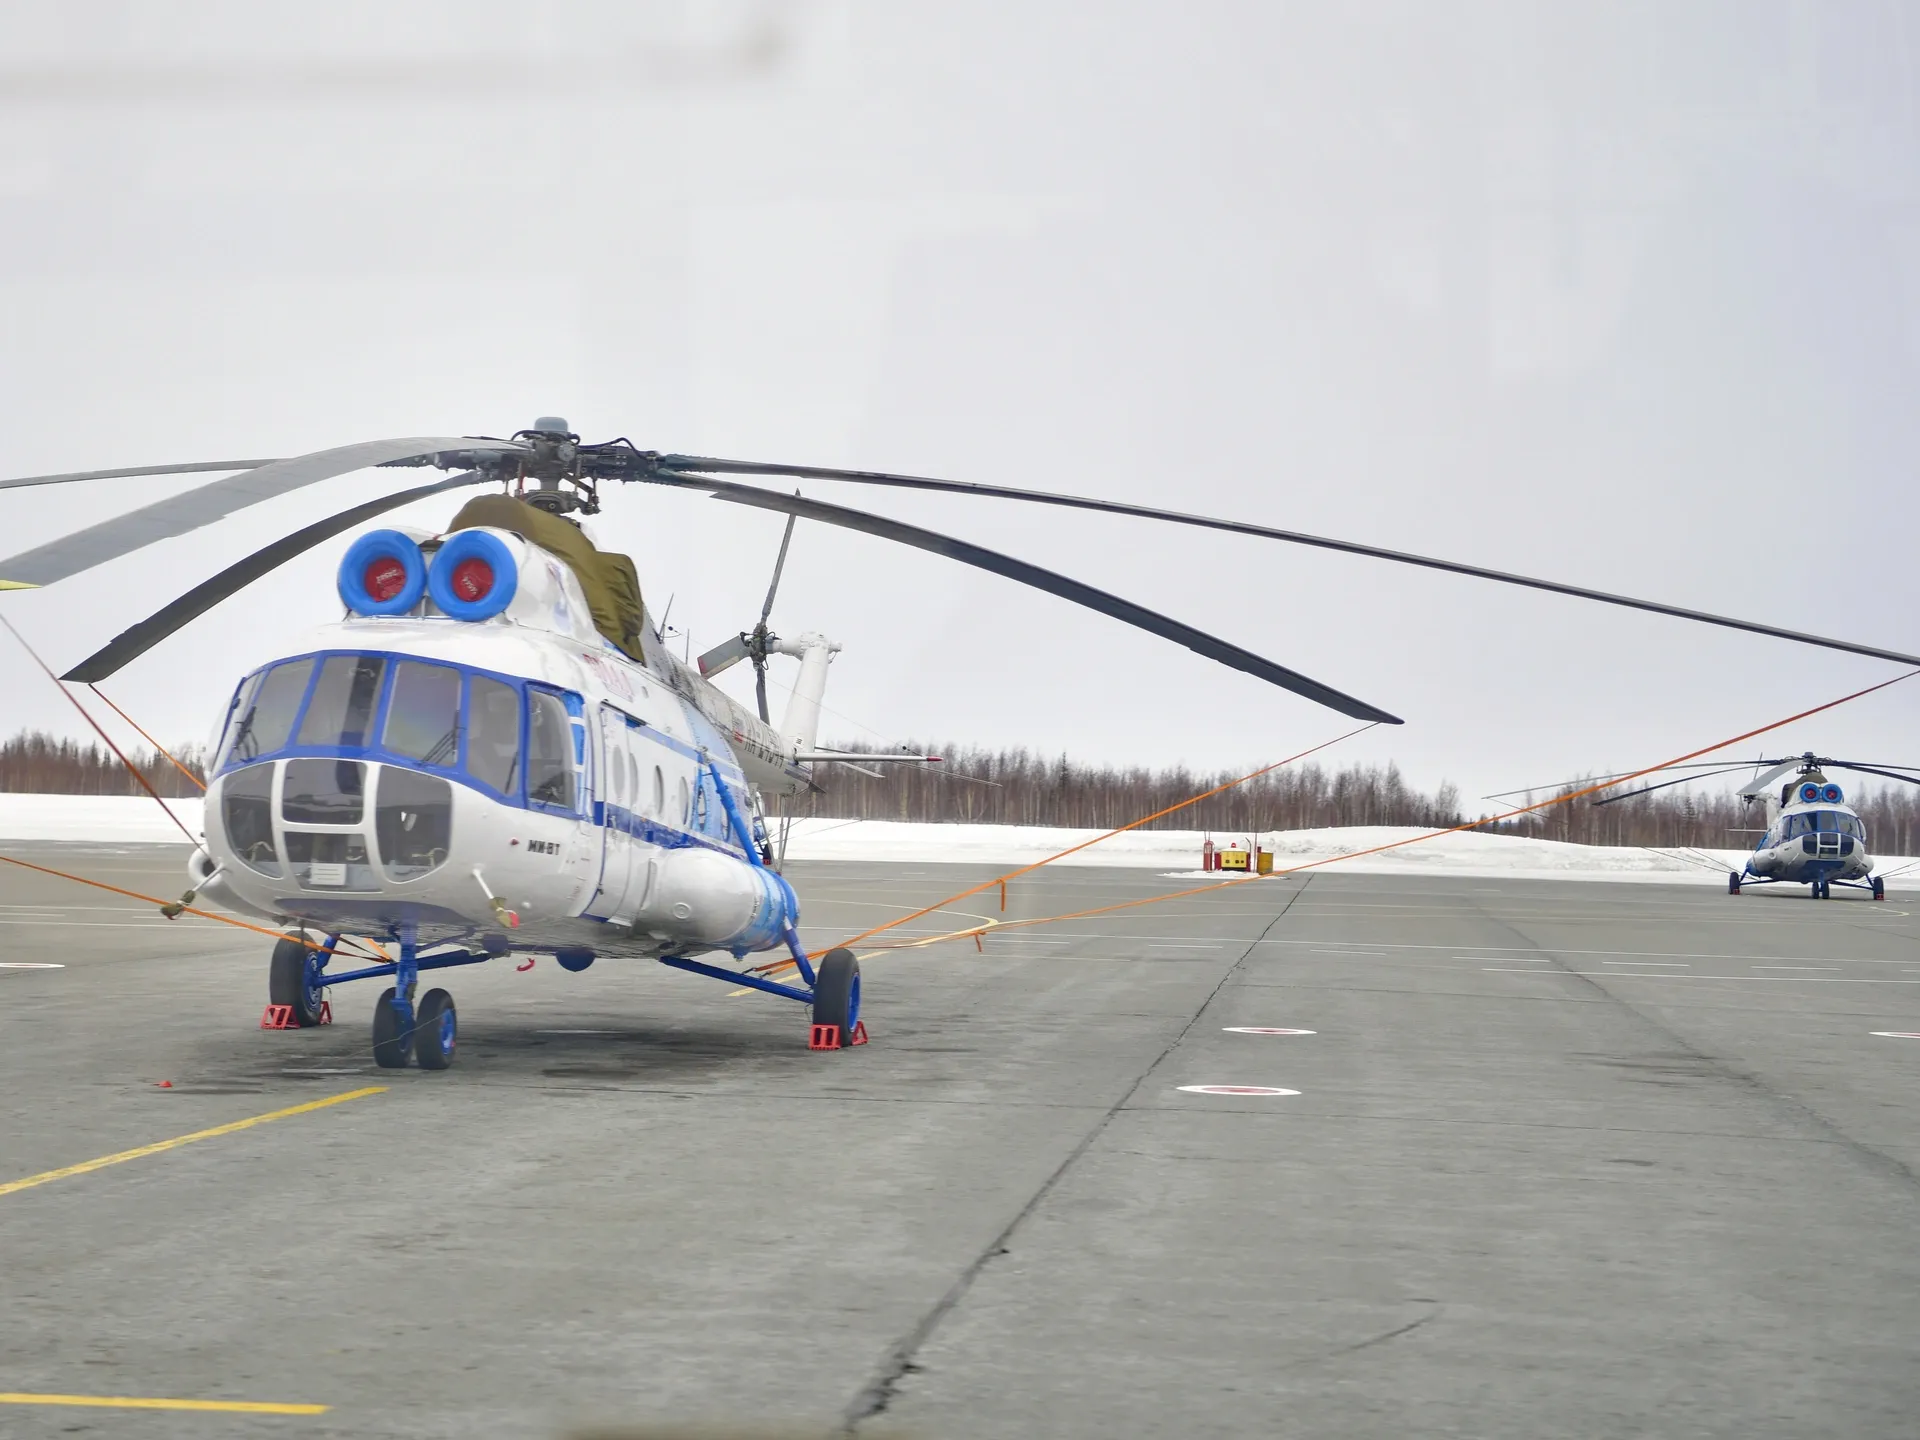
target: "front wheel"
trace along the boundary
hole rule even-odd
[[[1741,891],[1741,875],[1737,872],[1730,872],[1728,879],[1728,893],[1732,895],[1739,895]]]
[[[395,987],[389,987],[382,994],[376,1004],[372,1025],[373,1054],[377,1065],[382,1068],[394,1069],[405,1068],[413,1035],[413,1030],[404,1028],[401,1015],[394,1005]]]
[[[270,960],[269,995],[271,1005],[290,1007],[298,1027],[319,1026],[325,993],[319,977],[327,957],[327,951],[314,949],[301,938],[286,937],[277,941]]]
[[[422,1070],[446,1070],[455,1059],[457,1029],[456,1011],[450,992],[437,988],[426,993],[418,1007],[414,1036],[415,1055]]]
[[[859,1020],[861,984],[858,960],[850,950],[838,947],[823,957],[817,974],[811,1020],[815,1026],[837,1026],[843,1046],[851,1041]]]
[[[1884,901],[1886,897],[1883,877],[1875,876],[1871,878],[1872,892],[1872,898],[1876,901]]]

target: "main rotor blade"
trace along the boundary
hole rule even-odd
[[[1229,520],[1066,494],[870,471],[843,470],[827,467],[791,466],[667,454],[659,462],[677,472],[698,471],[832,480],[1012,500],[1121,515],[1224,531],[1336,551],[1550,592],[1910,665],[1920,665],[1920,656],[1539,578],[1343,540]]]
[[[1651,771],[1617,772],[1579,777],[1546,785],[1538,785],[1485,795],[1480,798],[1488,800],[1498,800],[1539,793],[1551,793],[1570,788],[1623,778],[1628,775],[1637,775],[1684,769],[1707,770],[1726,768],[1745,768],[1768,761],[1750,762],[1729,766],[1729,762],[1723,760],[1712,762],[1698,762],[1656,767]]]
[[[1913,784],[1920,785],[1920,776],[1900,773],[1896,771],[1853,762],[1827,761],[1825,766],[1872,774],[1904,781]]]
[[[32,476],[0,481],[0,489],[18,488],[110,478],[181,474],[252,469],[275,463],[275,458],[136,467]]]
[[[259,550],[196,587],[127,630],[60,678],[77,683],[95,683],[108,677],[224,599],[293,558],[361,522],[411,502],[451,489],[485,482],[488,477],[468,471],[416,488],[376,498],[306,527]]]
[[[771,725],[766,682],[766,660],[762,657],[757,657],[754,661],[756,698],[759,717],[764,724]]]
[[[776,564],[759,620],[760,626],[764,629],[769,618],[783,570],[790,542],[798,516],[789,512],[787,519],[777,557]]]
[[[1687,776],[1596,800],[1592,803],[1595,808],[1663,789],[1686,784],[1720,774],[1728,774],[1750,769],[1750,764],[1744,763],[1727,767],[1723,770]]]
[[[16,585],[45,586],[166,538],[188,533],[251,505],[339,475],[375,465],[454,451],[465,453],[514,451],[525,448],[509,442],[437,437],[369,441],[285,459],[189,490],[73,533],[0,562],[0,580]]]
[[[646,477],[654,482],[707,491],[721,500],[776,511],[862,532],[941,555],[1016,580],[1182,644],[1201,655],[1253,675],[1354,718],[1389,724],[1403,723],[1396,716],[1211,635],[1139,605],[1041,567],[951,537],[866,512],[704,476],[657,472]]]

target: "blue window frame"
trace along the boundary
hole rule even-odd
[[[214,770],[219,774],[265,759],[286,755],[369,758],[439,773],[513,805],[528,805],[526,747],[529,690],[552,696],[560,707],[568,760],[574,747],[566,733],[566,708],[579,698],[510,676],[434,660],[372,652],[321,652],[277,662],[244,679],[232,699]],[[572,809],[580,792],[577,767],[569,763],[566,808]]]

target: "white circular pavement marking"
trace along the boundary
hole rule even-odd
[[[1176,1088],[1184,1092],[1212,1095],[1247,1096],[1295,1096],[1302,1093],[1296,1090],[1261,1086],[1227,1085],[1184,1085]]]
[[[38,970],[66,968],[64,964],[48,962],[0,962],[0,968]]]
[[[1875,1036],[1889,1038],[1920,1039],[1920,1032],[1869,1032]]]
[[[1225,1033],[1233,1033],[1274,1036],[1300,1036],[1315,1035],[1315,1031],[1303,1029],[1250,1026],[1231,1026],[1222,1028]]]

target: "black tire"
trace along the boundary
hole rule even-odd
[[[413,1030],[402,1030],[400,1018],[392,1003],[396,992],[394,987],[387,987],[377,1002],[372,1024],[374,1060],[380,1068],[397,1069],[406,1067],[412,1045]]]
[[[860,974],[858,960],[850,950],[840,947],[824,955],[817,972],[812,1015],[813,1025],[833,1025],[839,1028],[842,1046],[849,1044],[860,1014]]]
[[[1736,895],[1741,894],[1741,875],[1737,872],[1729,872],[1728,889],[1729,894]]]
[[[1883,877],[1875,876],[1871,879],[1873,900],[1880,901],[1885,901],[1885,889]]]
[[[315,954],[307,945],[294,938],[284,938],[276,942],[270,961],[269,996],[271,1005],[291,1007],[296,1024],[303,1028],[319,1025],[325,995],[324,987],[308,985],[306,969],[310,955]]]
[[[436,988],[424,995],[417,1009],[414,1036],[414,1049],[419,1066],[424,1070],[446,1070],[454,1062],[457,1042],[457,1015],[452,997],[446,989]]]

